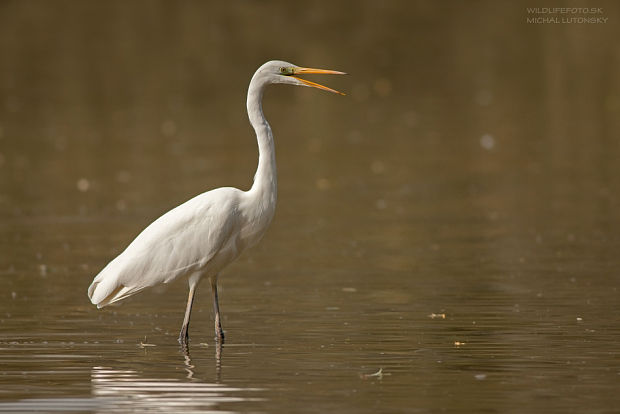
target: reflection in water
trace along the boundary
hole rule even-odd
[[[194,366],[191,359],[190,352],[189,344],[181,344],[181,350],[184,355],[184,363],[186,367],[185,369],[187,372],[187,378],[190,379],[194,378]],[[215,341],[215,358],[216,380],[219,383],[221,379],[221,374],[222,354],[223,346],[220,341]]]
[[[185,352],[184,357],[184,363],[186,366],[185,370],[187,371],[187,378],[189,379],[193,379],[194,375],[194,371],[195,365],[192,364],[191,358],[189,354],[189,352]]]
[[[147,412],[158,411],[172,412],[194,410],[202,412],[208,411],[219,412],[218,405],[224,403],[251,401],[261,401],[263,398],[240,396],[240,393],[261,391],[261,388],[244,388],[232,387],[217,383],[207,383],[196,380],[188,381],[160,378],[143,378],[136,370],[126,370],[95,366],[91,372],[92,397],[97,401],[96,408],[97,412],[112,412],[143,411]],[[189,355],[186,355],[186,364],[189,378],[193,380],[194,372]]]
[[[0,412],[7,413],[51,412],[82,412],[86,411],[91,412],[95,411],[98,407],[98,401],[87,398],[33,398],[14,402],[0,403]]]
[[[63,396],[44,398],[28,398],[6,402],[0,401],[0,413],[41,412],[95,412],[99,413],[122,412],[219,412],[230,412],[231,404],[234,410],[235,403],[264,401],[267,399],[256,394],[264,394],[264,388],[248,387],[233,387],[220,383],[221,371],[221,345],[216,350],[216,382],[205,382],[196,377],[195,371],[196,367],[188,353],[184,352],[184,368],[186,372],[186,379],[172,378],[164,372],[160,377],[156,372],[146,374],[134,369],[121,369],[94,365],[90,371],[90,397],[77,398]],[[60,378],[67,373],[60,370],[40,372],[48,374],[53,374],[55,378]],[[0,390],[1,394],[10,390]]]

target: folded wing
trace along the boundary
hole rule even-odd
[[[144,289],[162,283],[168,283],[183,275],[204,270],[223,248],[230,245],[231,239],[237,237],[239,230],[239,190],[232,188],[221,188],[200,195],[171,210],[156,220],[134,239],[131,244],[96,276],[88,290],[89,299],[100,308],[135,294]]]

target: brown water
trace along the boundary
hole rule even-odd
[[[527,24],[529,4],[487,2],[332,2],[237,2],[229,3],[4,1],[0,11],[0,412],[326,412],[349,413],[402,412],[618,412],[620,380],[620,53],[620,8],[616,2],[588,2],[587,7],[603,7],[604,24]],[[245,254],[221,276],[221,303],[227,340],[222,350],[214,346],[208,285],[201,286],[195,306],[190,354],[184,354],[176,343],[188,287],[182,282],[143,293],[116,307],[97,310],[85,295],[93,276],[145,226],[168,209],[205,190],[227,184],[248,189],[257,163],[256,147],[244,110],[246,88],[253,70],[270,58],[350,72],[350,76],[320,80],[349,94],[342,97],[304,88],[274,87],[266,94],[265,110],[275,132],[279,172],[279,205],[273,225],[260,245]]]

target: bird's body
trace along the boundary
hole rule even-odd
[[[219,188],[199,195],[171,210],[152,223],[117,257],[113,260],[98,274],[90,288],[91,301],[101,307],[116,302],[134,294],[145,288],[162,283],[169,283],[180,277],[198,272],[207,277],[215,277],[224,266],[232,261],[247,247],[256,243],[266,228],[271,217],[265,217],[262,226],[258,226],[244,213],[250,203],[248,193],[232,188]]]
[[[217,292],[217,278],[221,270],[237,258],[242,251],[258,242],[266,231],[274,216],[277,194],[276,162],[272,131],[262,112],[262,97],[265,86],[271,83],[285,83],[316,87],[334,92],[329,88],[292,76],[299,73],[332,73],[337,74],[341,72],[302,68],[283,61],[271,61],[261,66],[253,76],[248,92],[247,107],[249,119],[256,133],[259,150],[259,161],[253,185],[248,191],[225,187],[202,193],[162,215],[139,234],[122,253],[109,263],[94,279],[88,290],[90,300],[100,308],[133,295],[146,288],[187,276],[189,281],[190,289],[185,318],[179,339],[182,344],[187,344],[189,320],[196,286],[202,278],[207,277],[211,282],[214,300],[215,323],[216,337],[221,341],[223,337],[220,320]]]

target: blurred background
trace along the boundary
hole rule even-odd
[[[287,383],[286,392],[266,393],[265,402],[217,408],[274,411],[302,398],[306,406],[343,412],[419,407],[421,411],[456,408],[507,410],[517,399],[540,411],[551,398],[560,408],[575,407],[587,393],[591,410],[605,410],[618,402],[610,387],[618,381],[620,204],[620,5],[613,1],[565,1],[553,7],[599,7],[607,23],[531,24],[526,18],[545,16],[526,9],[550,5],[525,2],[341,1],[337,2],[57,1],[0,1],[0,331],[3,377],[15,384],[0,396],[2,400],[53,395],[90,395],[93,364],[49,356],[71,352],[113,366],[135,359],[135,342],[148,334],[162,351],[130,369],[163,379],[162,364],[174,372],[179,361],[174,344],[182,315],[187,286],[183,282],[140,295],[112,311],[96,311],[85,292],[96,273],[160,214],[199,193],[222,185],[249,189],[257,162],[257,146],[244,109],[250,75],[266,60],[283,59],[298,65],[346,71],[348,76],[311,78],[348,94],[343,97],[305,88],[274,86],[266,92],[264,108],[275,135],[279,177],[279,201],[273,225],[262,242],[222,274],[222,311],[231,346],[222,367],[238,385]],[[192,329],[199,342],[211,342],[210,302],[206,284],[196,305],[201,313]],[[59,385],[52,390],[23,358],[43,352],[36,364],[55,374]],[[214,377],[210,350],[196,369],[209,381]],[[357,376],[381,369],[390,375],[378,381]],[[265,344],[265,348],[234,348],[241,343]],[[492,379],[495,386],[480,388],[480,381]],[[307,374],[302,381],[289,376],[301,371]],[[564,382],[541,388],[540,384],[559,379]],[[582,370],[565,371],[571,363]]]

